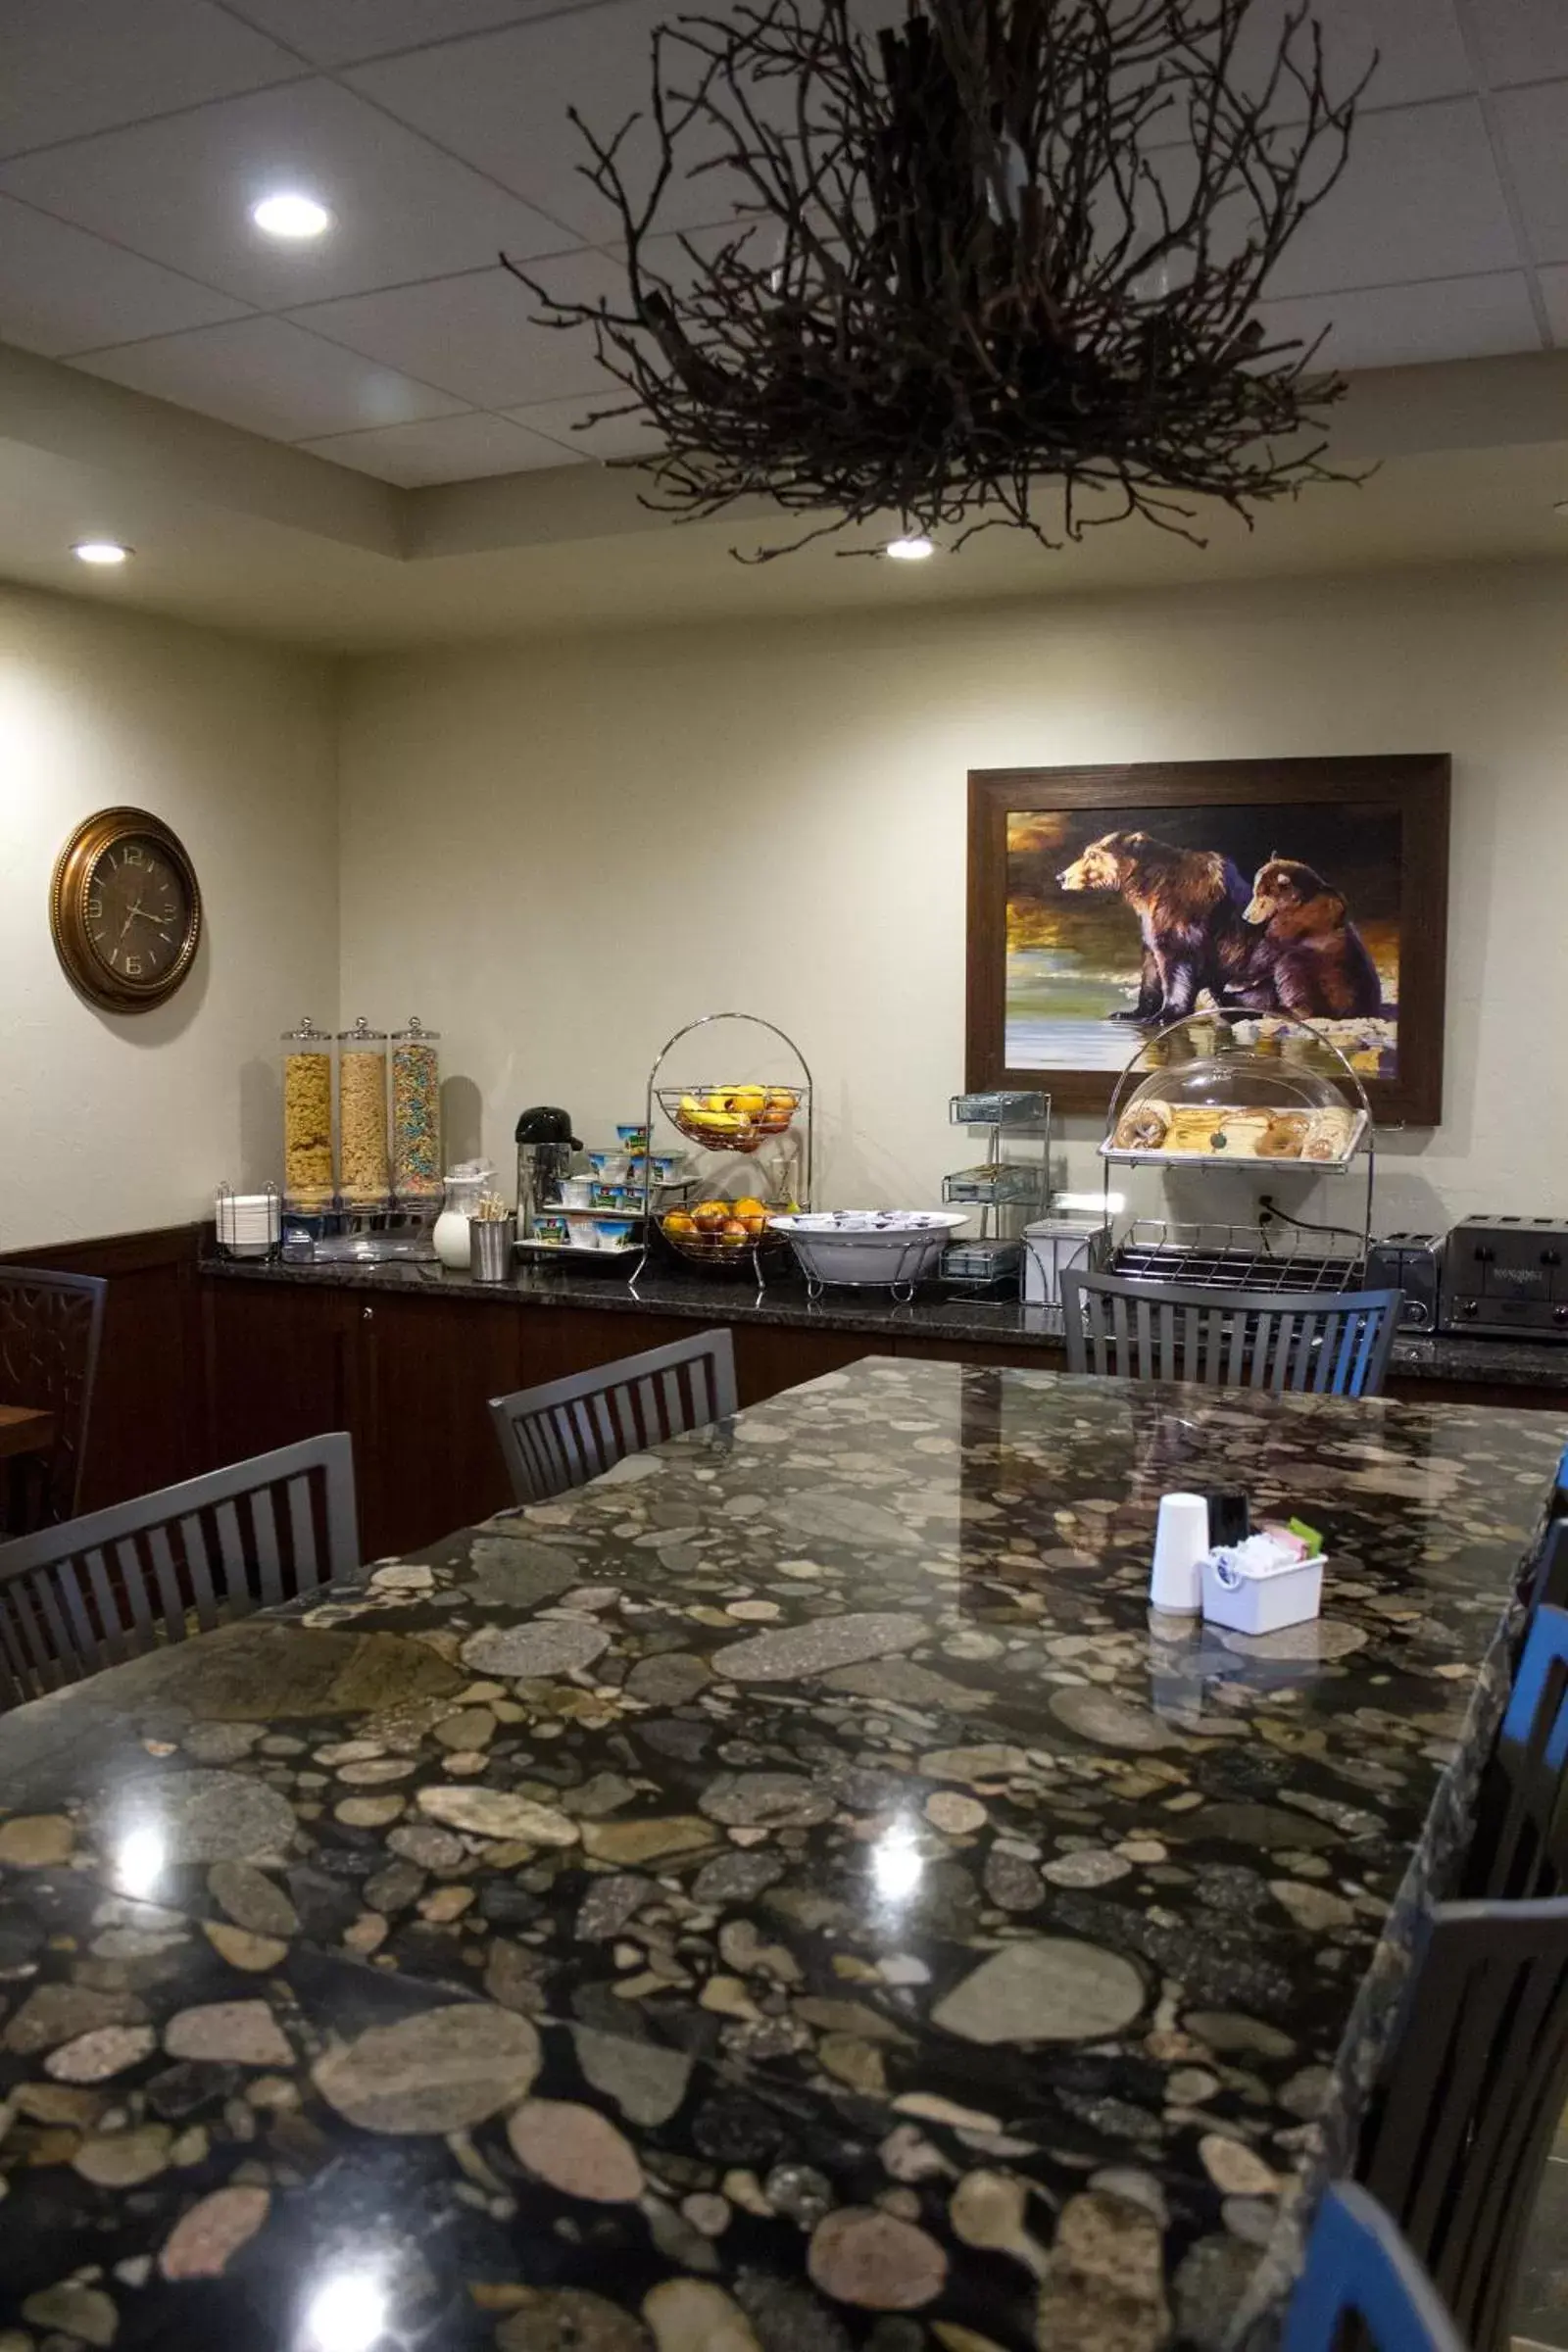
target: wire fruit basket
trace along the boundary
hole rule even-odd
[[[715,1199],[669,1210],[658,1221],[665,1242],[683,1258],[716,1272],[744,1272],[754,1267],[756,1257],[765,1254],[777,1257],[788,1251],[787,1238],[770,1230],[768,1206],[753,1196],[730,1200]]]
[[[684,1138],[731,1168],[729,1187],[713,1168],[696,1175],[693,1197],[647,1219],[644,1226],[644,1250],[632,1275],[632,1290],[648,1262],[649,1243],[655,1230],[673,1255],[716,1274],[751,1271],[760,1292],[770,1270],[789,1261],[788,1238],[771,1227],[773,1215],[809,1206],[813,1172],[812,1082],[809,1066],[789,1034],[759,1015],[721,1011],[688,1023],[671,1037],[652,1063],[647,1084],[648,1154],[644,1170],[654,1165],[656,1122],[662,1117]],[[677,1054],[687,1069],[688,1040],[715,1030],[701,1044],[702,1061],[721,1068],[720,1054],[738,1047],[731,1067],[768,1072],[742,1081],[671,1083],[668,1073]],[[731,1153],[754,1162],[745,1172],[744,1194]],[[745,1033],[729,1040],[731,1027]],[[652,1205],[645,1184],[645,1210]]]
[[[768,1138],[788,1133],[804,1100],[802,1088],[744,1083],[686,1088],[662,1087],[656,1091],[661,1109],[682,1135],[709,1150],[755,1153]]]

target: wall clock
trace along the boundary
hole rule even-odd
[[[78,826],[57,858],[51,886],[51,929],[57,955],[73,984],[93,1003],[111,1011],[131,1012],[149,1009],[169,1000],[189,973],[202,929],[201,898],[194,868],[180,841],[163,821],[139,808],[121,807],[100,811]]]

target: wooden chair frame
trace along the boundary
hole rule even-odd
[[[193,1615],[200,1631],[315,1589],[360,1562],[351,1440],[342,1432],[314,1439],[0,1545],[0,1703],[13,1704],[79,1680],[161,1643],[186,1639]]]
[[[733,1415],[738,1410],[732,1337],[728,1329],[716,1328],[682,1341],[490,1400],[489,1407],[517,1503],[537,1503],[584,1485],[630,1454]]]

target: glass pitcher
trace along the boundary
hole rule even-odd
[[[470,1263],[469,1220],[494,1171],[490,1162],[474,1161],[460,1164],[449,1170],[444,1179],[444,1204],[433,1228],[432,1241],[439,1261],[450,1270],[468,1270]]]

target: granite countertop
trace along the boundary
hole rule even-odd
[[[507,1283],[490,1284],[427,1261],[403,1260],[304,1264],[229,1260],[210,1251],[201,1259],[202,1272],[239,1280],[350,1288],[403,1295],[423,1291],[516,1305],[562,1305],[625,1312],[653,1312],[704,1321],[744,1322],[997,1346],[1038,1346],[1048,1353],[1061,1354],[1059,1319],[1013,1297],[977,1297],[928,1285],[906,1305],[883,1292],[829,1291],[813,1300],[799,1278],[771,1279],[760,1294],[751,1281],[677,1268],[652,1268],[634,1286],[615,1270],[588,1270],[581,1261],[521,1266]],[[1391,1368],[1397,1376],[1503,1387],[1568,1390],[1568,1343],[1400,1333],[1395,1340]]]
[[[232,2352],[1147,2352],[1270,2340],[1307,2193],[1344,2159],[1385,2034],[1415,1906],[1445,1880],[1505,1690],[1504,1609],[1559,1450],[1552,1416],[1437,1404],[1268,1399],[875,1357],[622,1465],[586,1491],[499,1519],[302,1602],[114,1669],[0,1720],[0,2171],[7,2186],[0,2341]],[[1308,1507],[1332,1554],[1321,1620],[1258,1640],[1149,1615],[1145,1585],[1156,1495],[1174,1486],[1245,1486],[1259,1512]]]

